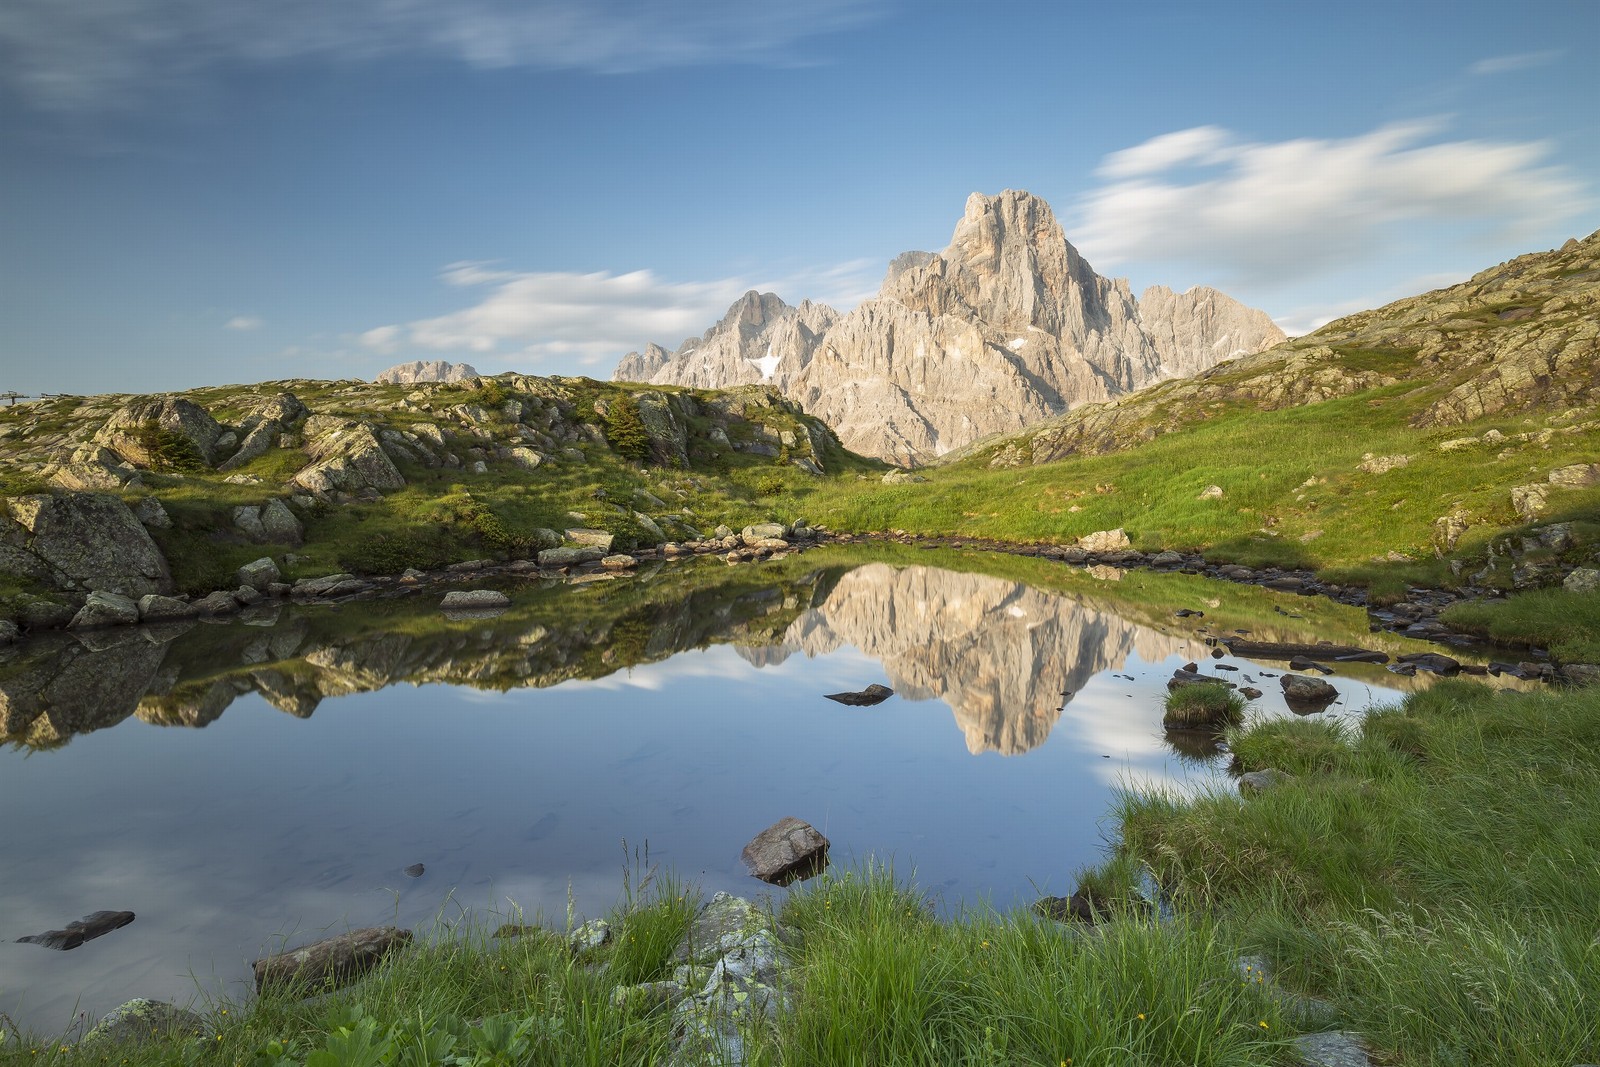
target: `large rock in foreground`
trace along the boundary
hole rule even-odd
[[[13,537],[21,542],[16,551],[0,555],[5,570],[11,572],[42,564],[61,588],[88,588],[133,597],[172,591],[172,581],[167,561],[142,523],[118,497],[96,493],[71,493],[56,495],[36,495],[13,498],[8,506],[13,520],[23,529]]]
[[[377,966],[387,954],[408,945],[414,936],[408,931],[388,926],[356,930],[320,941],[296,950],[263,958],[253,963],[257,993],[275,987],[297,987],[309,995],[353,981]]]
[[[752,875],[772,884],[784,885],[813,876],[826,867],[830,841],[807,822],[794,817],[786,817],[755,836],[743,849],[741,858]]]
[[[86,1049],[103,1044],[141,1044],[147,1041],[202,1035],[210,1028],[199,1015],[166,1002],[139,998],[123,1004],[105,1015],[80,1041],[80,1048]]]

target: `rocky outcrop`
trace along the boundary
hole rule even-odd
[[[144,526],[121,499],[107,494],[70,493],[16,497],[9,501],[10,522],[0,517],[0,572],[48,582],[63,590],[86,589],[132,596],[171,591],[171,577],[166,560]]]
[[[427,361],[413,361],[392,366],[379,373],[373,380],[379,384],[407,384],[423,382],[456,382],[478,377],[478,372],[470,365],[465,363],[455,364],[440,360]]]
[[[368,424],[323,416],[314,416],[306,421],[307,442],[306,450],[313,462],[298,472],[292,480],[294,485],[316,496],[326,498],[339,493],[354,495],[365,491],[382,492],[403,488],[405,480],[381,445],[372,427]]]
[[[151,438],[143,431],[153,426],[186,442],[197,460],[207,465],[214,465],[220,457],[219,443],[226,432],[205,408],[187,399],[169,396],[150,396],[131,399],[114,411],[94,439],[95,443],[110,448],[127,461],[142,467],[161,467],[171,460],[151,450]]]
[[[1181,294],[1153,287],[1138,301],[1125,283],[1097,275],[1066,240],[1047,203],[1029,194],[1010,190],[993,197],[973,193],[944,253],[908,252],[892,261],[879,295],[845,315],[809,302],[791,308],[774,294],[747,293],[714,328],[669,354],[657,344],[623,358],[614,378],[715,388],[754,382],[770,383],[833,428],[847,448],[904,464],[920,464],[990,433],[1016,430],[1080,404],[1108,399],[1175,375],[1188,374],[1283,339],[1268,317],[1208,288]]]

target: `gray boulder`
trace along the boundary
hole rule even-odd
[[[196,612],[202,615],[221,615],[237,613],[240,609],[240,604],[231,591],[219,590],[209,594],[192,605]]]
[[[239,568],[235,574],[240,585],[262,590],[273,584],[281,581],[281,572],[275,561],[270,557],[262,557]]]
[[[1589,463],[1571,465],[1551,470],[1548,475],[1548,483],[1555,487],[1569,489],[1582,489],[1600,485],[1600,464]]]
[[[369,488],[380,492],[402,488],[406,483],[369,425],[315,417],[307,420],[306,429],[316,434],[305,448],[314,461],[294,476],[291,483],[321,498],[338,492],[355,493]]]
[[[157,594],[150,594],[139,598],[138,608],[141,621],[153,622],[162,620],[188,618],[199,613],[195,606],[184,600]]]
[[[209,1027],[201,1016],[166,1002],[139,998],[125,1003],[105,1015],[78,1043],[81,1050],[103,1045],[137,1045],[147,1041],[181,1037],[200,1036],[209,1032]]]
[[[285,502],[279,498],[272,498],[261,506],[259,516],[260,524],[268,542],[298,546],[303,543],[304,533],[302,524]]]
[[[755,836],[742,850],[741,859],[752,875],[771,884],[784,885],[813,876],[825,868],[830,844],[828,839],[807,822],[794,817],[785,817]]]
[[[172,526],[171,520],[160,501],[153,496],[141,499],[133,508],[136,518],[149,529],[166,529]]]
[[[1266,792],[1284,782],[1292,779],[1293,776],[1277,769],[1268,768],[1260,770],[1248,772],[1240,776],[1238,786],[1240,793],[1246,796]]]
[[[69,629],[80,630],[136,624],[140,619],[138,605],[133,599],[116,593],[96,591],[90,593],[84,605],[77,613],[69,624]]]
[[[615,537],[607,531],[588,528],[569,528],[563,532],[566,540],[580,547],[602,549],[602,555],[610,552]]]
[[[41,561],[76,585],[133,597],[167,591],[173,587],[167,562],[144,526],[118,497],[95,493],[13,497],[9,505],[12,518],[26,531],[24,543],[17,547]]]
[[[269,540],[260,518],[260,509],[254,505],[243,505],[234,507],[232,515],[232,524],[235,530],[254,543],[263,543]]]
[[[1593,593],[1600,590],[1600,569],[1590,567],[1574,569],[1563,581],[1562,586],[1566,591],[1574,593]]]
[[[1079,538],[1078,546],[1087,551],[1096,553],[1128,550],[1131,546],[1130,540],[1122,527],[1111,530],[1094,532]]]
[[[409,944],[414,936],[408,931],[388,926],[360,929],[322,940],[301,948],[256,960],[252,965],[258,994],[270,988],[296,987],[308,995],[321,992],[356,979],[377,966],[385,956]]]
[[[607,570],[618,571],[627,570],[637,567],[639,561],[631,555],[625,554],[612,554],[604,557],[600,560],[601,566]]]
[[[788,534],[788,528],[780,523],[759,523],[745,526],[741,533],[741,538],[747,546],[758,540],[784,539]]]
[[[1285,699],[1293,711],[1301,712],[1322,710],[1336,699],[1338,695],[1337,689],[1331,684],[1321,679],[1289,674],[1284,674],[1280,679]]]
[[[1294,1040],[1294,1052],[1306,1067],[1371,1067],[1371,1062],[1364,1048],[1352,1034],[1339,1032],[1301,1035]]]

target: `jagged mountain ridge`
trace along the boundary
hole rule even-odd
[[[1284,336],[1267,316],[1205,286],[1180,293],[1154,286],[1136,299],[1125,281],[1101,278],[1068,242],[1048,203],[1028,193],[1009,190],[993,197],[973,193],[944,253],[906,252],[891,262],[878,296],[845,314],[808,301],[792,308],[774,294],[746,293],[717,325],[670,353],[655,343],[622,359],[613,378],[703,388],[762,382],[773,386],[834,428],[847,448],[900,463],[921,464],[990,433],[1018,430],[1081,404],[1109,400],[1158,381],[1189,374],[1280,341]]]

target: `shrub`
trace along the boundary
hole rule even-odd
[[[194,472],[208,469],[204,459],[188,438],[153,421],[139,424],[130,431],[130,435],[147,457],[149,467],[153,470]]]
[[[644,423],[636,400],[630,395],[624,394],[609,402],[604,418],[606,437],[613,448],[625,459],[640,463],[648,462],[652,453],[652,443]]]

